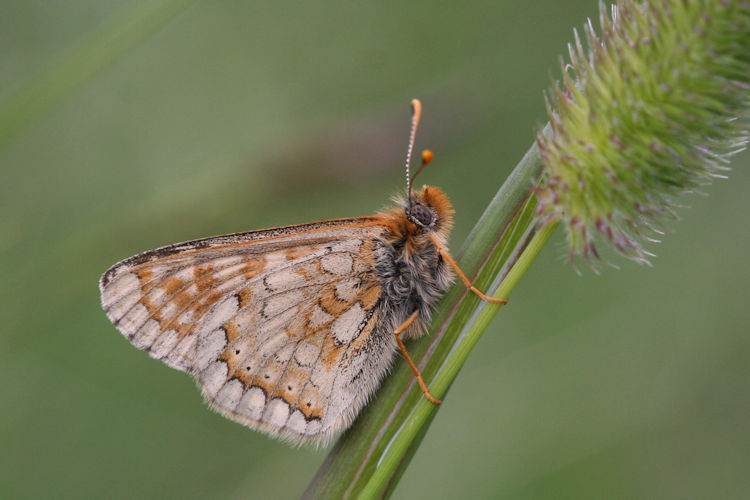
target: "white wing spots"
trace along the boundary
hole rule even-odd
[[[355,349],[345,346],[371,332],[366,326],[377,298],[364,294],[374,283],[372,240],[388,229],[374,225],[335,223],[299,233],[271,232],[272,238],[259,238],[253,233],[183,244],[141,255],[112,267],[101,280],[102,305],[115,325],[139,348],[172,367],[194,375],[211,405],[233,420],[293,442],[324,443],[351,421],[377,384],[390,358],[379,354],[373,362],[370,350],[360,359],[349,359]]]
[[[213,274],[213,278],[219,281],[224,281],[228,278],[231,278],[238,273],[244,268],[245,264],[241,262],[240,263],[221,269]],[[219,267],[215,262],[213,267]]]
[[[174,274],[174,278],[176,278],[183,282],[190,282],[195,279],[195,275],[196,269],[194,266],[188,266]]]
[[[144,326],[139,329],[131,341],[135,346],[142,350],[151,346],[159,335],[161,331],[159,323],[155,319],[151,319],[146,322]]]
[[[265,278],[264,282],[269,289],[273,291],[295,288],[305,284],[306,280],[303,275],[291,269],[284,269],[269,275]]]
[[[358,254],[360,250],[362,244],[362,240],[355,238],[349,238],[337,242],[331,245],[331,252],[346,252],[354,254]]]
[[[281,364],[285,365],[291,358],[295,351],[296,345],[293,343],[289,343],[274,353],[273,356],[274,360]]]
[[[127,335],[129,338],[132,337],[148,318],[150,314],[147,308],[142,304],[137,304],[128,311],[119,321],[117,325],[121,332]]]
[[[337,297],[343,300],[348,302],[353,300],[358,290],[358,280],[346,280],[340,282],[336,284],[335,288]]]
[[[168,354],[164,360],[168,365],[176,369],[184,371],[188,371],[192,368],[196,344],[198,339],[197,335],[191,335],[182,339],[177,345],[172,352]]]
[[[266,318],[272,317],[300,303],[304,298],[303,293],[299,290],[290,290],[289,292],[277,294],[267,299],[263,308],[262,313]]]
[[[189,309],[180,314],[180,315],[177,319],[178,322],[185,325],[192,323],[194,319],[194,311]]]
[[[209,399],[213,400],[218,390],[225,384],[227,377],[228,367],[226,363],[222,361],[216,361],[203,371],[200,377],[204,391],[208,398]]]
[[[284,426],[289,417],[290,407],[286,402],[279,398],[272,399],[266,408],[263,417],[263,421],[275,426],[280,427]]]
[[[179,340],[179,336],[175,330],[169,330],[161,334],[151,346],[150,355],[155,358],[160,359],[167,355],[172,350]]]
[[[170,272],[170,268],[166,266],[157,264],[151,264],[148,268],[151,274],[152,278],[156,277],[160,277],[166,273]]]
[[[263,255],[265,262],[264,269],[275,269],[287,263],[287,259],[283,252],[270,252]]]
[[[241,381],[236,379],[233,379],[226,383],[218,392],[214,400],[214,403],[223,408],[232,411],[237,407],[243,394],[244,387]]]
[[[224,330],[217,329],[210,332],[201,334],[198,339],[197,349],[195,363],[195,368],[200,371],[206,368],[210,362],[216,359],[224,350],[226,346],[227,340]]]
[[[251,387],[243,396],[236,410],[237,412],[259,422],[263,413],[265,407],[266,399],[265,395],[262,389],[258,387]]]
[[[216,303],[208,313],[203,318],[199,327],[199,330],[204,331],[210,331],[214,330],[232,318],[237,313],[239,306],[239,301],[238,297],[231,295]]]
[[[189,287],[185,289],[182,293],[186,297],[192,299],[194,299],[198,294],[198,288],[196,284],[195,283],[191,283]]]
[[[322,426],[320,420],[315,419],[307,423],[307,426],[305,434],[312,436],[319,434],[321,431]]]
[[[341,275],[347,275],[351,273],[353,265],[352,257],[347,253],[333,253],[321,257],[320,261],[322,269],[332,274]]]
[[[109,319],[115,323],[127,313],[140,299],[143,295],[137,278],[132,274],[128,273],[117,279],[108,285],[102,293],[102,305],[107,312]],[[135,280],[135,285],[133,285],[133,280]]]
[[[309,320],[309,324],[312,329],[316,329],[321,326],[328,323],[333,320],[333,316],[328,313],[321,308],[317,305],[315,305],[312,310],[310,314]]]
[[[299,365],[305,367],[310,367],[316,361],[321,347],[302,341],[298,346],[294,354],[294,358]]]
[[[270,335],[278,333],[295,318],[299,312],[301,306],[297,305],[277,315],[262,323],[259,332],[259,336],[264,339]]]
[[[214,268],[223,268],[231,266],[240,263],[244,264],[244,260],[243,256],[237,255],[233,255],[235,256],[230,256],[217,258],[211,261]]]
[[[140,280],[132,273],[125,273],[117,277],[104,286],[102,292],[102,305],[104,309],[109,309],[116,302],[120,301],[134,292],[140,291]],[[132,301],[131,306],[136,302]]]
[[[215,291],[228,293],[235,290],[248,282],[243,275],[239,275],[227,280],[220,285],[215,288]]]
[[[321,389],[321,392],[325,392],[326,388],[330,386],[332,382],[332,376],[335,374],[328,370],[324,364],[319,364],[314,366],[310,376],[310,380],[312,384],[316,387]]]
[[[331,328],[334,337],[339,345],[351,342],[360,332],[365,325],[366,313],[360,304],[358,302],[345,312],[334,321]]]
[[[153,307],[158,307],[162,305],[167,297],[167,291],[159,287],[155,287],[150,290],[146,296],[149,304]]]
[[[300,434],[304,434],[307,426],[307,423],[304,416],[300,410],[294,410],[292,414],[289,418],[287,424],[286,422],[286,427]]]
[[[177,303],[173,302],[167,302],[159,311],[159,315],[163,320],[167,320],[171,319],[180,312],[180,308]]]

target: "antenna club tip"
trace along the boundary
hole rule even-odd
[[[420,100],[415,98],[416,99],[412,99],[411,104],[412,109],[415,114],[418,114],[421,110],[421,102]]]
[[[433,160],[434,156],[433,152],[428,149],[424,149],[421,154],[423,166],[428,164]]]

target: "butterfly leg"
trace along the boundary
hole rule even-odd
[[[435,398],[431,395],[424,381],[418,368],[409,355],[403,342],[400,338],[400,334],[410,326],[418,316],[418,311],[414,311],[405,322],[400,325],[394,332],[395,339],[403,355],[413,372],[417,380],[417,381],[425,396],[429,401],[437,405],[441,404],[443,402]]]
[[[439,253],[454,269],[461,280],[470,291],[474,293],[482,299],[489,302],[496,303],[500,303],[504,304],[508,302],[507,300],[488,296],[473,286],[473,285],[469,279],[460,268],[458,264],[449,253],[435,238],[431,237],[432,242],[436,245]]]

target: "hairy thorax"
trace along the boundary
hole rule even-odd
[[[383,288],[381,299],[383,307],[393,314],[385,314],[394,319],[393,329],[404,321],[415,311],[419,311],[418,319],[420,323],[404,333],[408,337],[418,336],[424,323],[428,322],[434,305],[449,287],[453,280],[452,270],[446,264],[435,246],[426,235],[416,235],[415,238],[424,240],[415,245],[410,245],[403,239],[394,241],[380,240],[376,242],[376,262],[375,269]]]

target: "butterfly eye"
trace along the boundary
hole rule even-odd
[[[434,225],[436,217],[434,213],[431,209],[424,205],[417,203],[408,208],[406,214],[407,219],[419,226],[423,228],[429,228]]]

